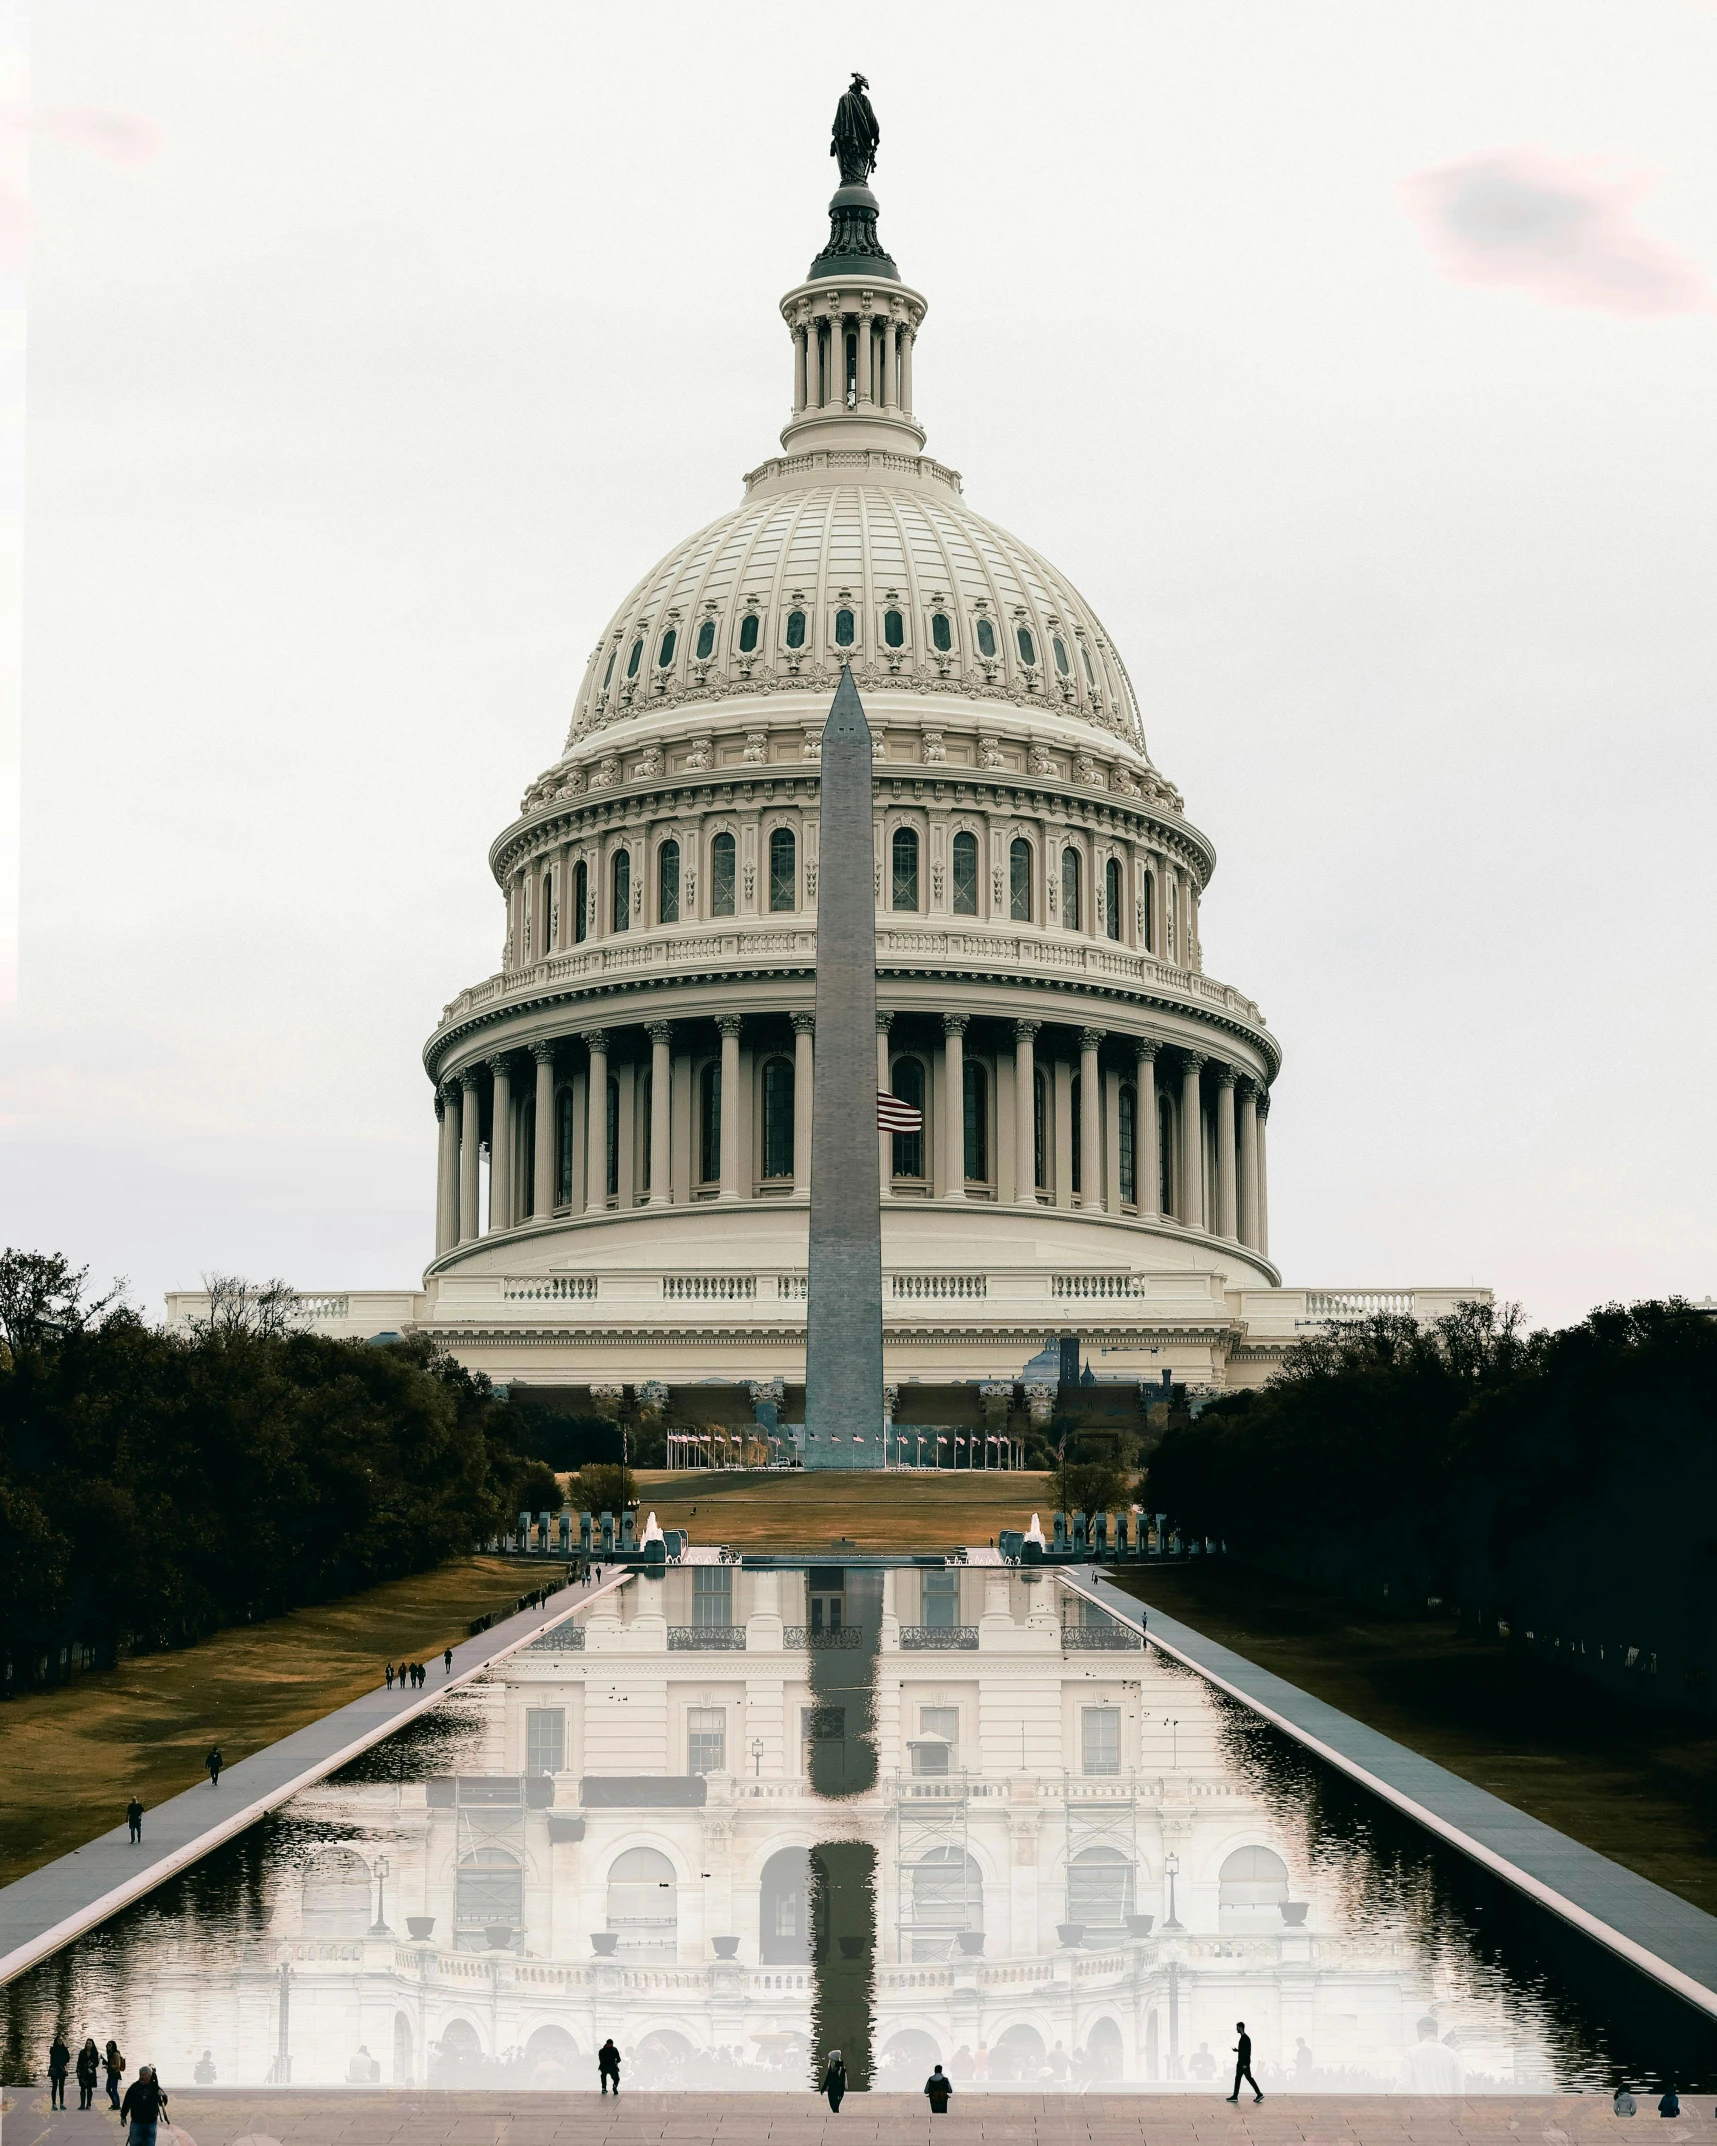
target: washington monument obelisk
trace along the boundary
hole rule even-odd
[[[815,1074],[809,1238],[805,1466],[872,1469],[884,1465],[881,1236],[877,1099],[874,849],[871,735],[850,670],[844,668],[822,736],[820,775]]]

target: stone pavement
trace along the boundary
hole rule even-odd
[[[621,1581],[625,1575],[607,1567],[603,1582],[578,1584],[559,1591],[544,1608],[522,1611],[455,1647],[451,1674],[435,1659],[424,1691],[378,1688],[224,1770],[217,1790],[206,1781],[147,1811],[141,1847],[130,1846],[122,1790],[115,1795],[115,1828],[0,1891],[0,1983],[4,1983],[250,1825],[298,1791],[353,1757],[431,1706],[438,1698]],[[520,1565],[522,1583],[536,1584],[527,1565]]]
[[[1705,2011],[1717,2013],[1717,1919],[1237,1654],[1137,1597],[1124,1593],[1090,1567],[1069,1567],[1064,1577],[1124,1621],[1138,1625],[1143,1606],[1151,1640],[1456,1847]]]
[[[1585,2146],[1586,2141],[1624,2142],[1649,2121],[1656,2146],[1717,2143],[1717,2117],[1707,2096],[1666,2131],[1647,2099],[1630,2127],[1601,2095],[1494,2096],[1462,2100],[1407,2096],[1281,2095],[1229,2108],[1217,2092],[1041,2095],[956,2092],[948,2117],[932,2119],[921,2094],[850,2094],[837,2118],[812,2093],[625,2093],[618,2100],[582,2093],[190,2089],[171,2094],[171,2112],[183,2127],[160,2133],[159,2146],[559,2146],[776,2146],[950,2146],[982,2140],[1041,2146]],[[5,2089],[5,2146],[89,2146],[118,2136],[112,2115],[48,2114],[46,2088]]]

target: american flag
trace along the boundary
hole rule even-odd
[[[922,1131],[923,1119],[921,1110],[887,1092],[879,1092],[877,1098],[878,1126],[879,1132],[902,1134]]]

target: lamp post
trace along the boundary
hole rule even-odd
[[[375,1922],[369,1934],[375,1937],[384,1937],[393,1935],[385,1920],[385,1882],[389,1867],[386,1857],[380,1857],[375,1866],[377,1881],[377,1912]]]
[[[1170,1852],[1164,1859],[1164,1874],[1168,1890],[1167,1913],[1164,1925],[1165,1930],[1179,1931],[1182,1927],[1178,1920],[1176,1910],[1175,1880],[1179,1870],[1178,1857]]]
[[[761,1766],[761,1761],[764,1751],[764,1743],[761,1737],[754,1737],[751,1741],[749,1749],[754,1760],[754,1777],[760,1778]]]

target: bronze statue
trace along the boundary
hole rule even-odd
[[[864,185],[874,168],[881,133],[867,94],[868,83],[861,73],[854,72],[849,89],[840,99],[833,124],[830,154],[838,159],[842,186]]]

